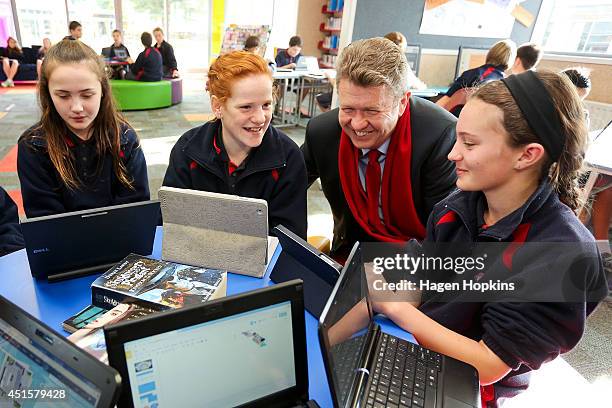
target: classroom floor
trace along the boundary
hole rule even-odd
[[[210,116],[209,102],[204,90],[203,74],[188,74],[184,79],[183,100],[181,104],[164,109],[134,112],[126,112],[125,116],[138,133],[146,156],[152,198],[156,198],[166,169],[170,151],[176,140],[186,131],[207,121]],[[35,122],[39,116],[34,85],[19,85],[14,88],[0,88],[0,184],[10,193],[14,200],[20,202],[19,184],[16,172],[16,143],[20,134]],[[599,383],[603,380],[612,385],[612,300],[602,303],[589,319],[584,337],[574,350],[562,356],[573,368],[591,383]],[[308,193],[308,213],[309,235],[321,235],[332,237],[332,221],[328,204],[321,191],[318,183],[314,183]],[[299,145],[303,142],[305,129],[301,126],[282,129]]]

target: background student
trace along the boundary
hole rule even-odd
[[[289,47],[285,50],[279,50],[275,58],[276,65],[278,68],[289,69],[293,69],[297,66],[297,62],[301,56],[302,44],[301,37],[297,36],[292,36],[289,41]]]
[[[19,223],[17,207],[4,188],[0,187],[0,257],[15,251],[24,248],[24,242]]]
[[[248,52],[259,55],[259,51],[260,41],[259,37],[255,36],[249,36],[245,41],[244,47],[243,49]]]
[[[125,79],[148,82],[152,82],[161,81],[163,76],[162,69],[162,57],[160,53],[156,48],[152,47],[152,35],[146,31],[141,34],[141,43],[145,48],[138,56],[135,62],[130,58],[127,59],[130,64],[130,71],[125,74]]]
[[[450,111],[457,117],[465,103],[466,98],[465,94],[456,100],[450,100],[455,93],[465,88],[472,88],[479,84],[504,78],[504,73],[515,59],[516,53],[516,44],[511,40],[503,40],[494,44],[487,53],[484,65],[471,69],[465,71],[453,82],[446,94],[435,103]]]
[[[49,38],[44,38],[42,47],[38,50],[37,57],[37,78],[41,78],[41,69],[42,63],[46,54],[52,45],[52,44]]]
[[[499,267],[519,282],[549,282],[545,269],[550,263],[550,251],[539,260],[528,243],[593,243],[593,237],[575,216],[579,194],[575,183],[586,147],[587,133],[580,101],[570,82],[561,75],[548,71],[528,72],[485,84],[470,98],[461,113],[457,125],[457,141],[447,158],[456,164],[458,189],[436,205],[428,222],[426,240],[434,243],[508,242],[509,246]],[[456,298],[437,303],[434,295],[418,305],[407,302],[381,302],[374,305],[377,311],[385,314],[401,327],[413,334],[421,345],[473,365],[479,371],[483,407],[497,407],[501,398],[512,397],[528,386],[530,371],[572,349],[582,337],[586,318],[597,304],[589,301],[603,299],[607,291],[601,261],[594,245],[584,245],[587,257],[581,259],[580,274],[585,286],[578,289],[586,302],[558,303],[517,302],[461,303],[460,292]],[[532,287],[530,293],[538,293],[546,288]],[[489,267],[482,278],[491,279]]]
[[[136,134],[116,109],[102,60],[93,50],[81,42],[64,40],[49,49],[42,66],[42,74],[39,82],[38,97],[42,113],[40,121],[22,134],[19,139],[17,165],[25,212],[28,217],[33,217],[146,200],[149,196],[146,162]]]
[[[14,83],[13,80],[16,75],[18,71],[18,68],[24,57],[23,52],[18,45],[16,40],[12,37],[8,37],[7,42],[7,47],[3,50],[2,59],[2,67],[7,79],[0,84],[3,87],[14,87]]]
[[[82,25],[77,21],[71,21],[69,24],[69,29],[70,35],[67,36],[62,39],[66,40],[79,40],[82,36]]]
[[[155,47],[160,53],[162,57],[163,71],[163,76],[167,78],[176,78],[180,76],[178,71],[177,64],[173,48],[169,43],[164,40],[164,35],[163,31],[159,26],[153,30],[153,34],[155,38],[156,42]]]
[[[236,51],[221,56],[211,65],[208,74],[207,89],[211,96],[211,106],[216,119],[183,134],[172,150],[163,185],[173,187],[192,189],[263,199],[268,203],[268,218],[270,230],[280,223],[302,237],[306,238],[306,169],[302,155],[297,145],[286,135],[270,125],[273,108],[273,84],[272,75],[265,60],[261,57],[244,51]]]
[[[110,59],[114,59],[116,57],[115,50],[122,50],[126,52],[127,57],[131,57],[129,51],[126,46],[122,43],[122,34],[120,30],[116,29],[112,31],[113,43],[110,47],[110,53],[109,57]]]
[[[521,73],[531,69],[535,69],[541,59],[543,54],[541,48],[537,44],[533,43],[526,43],[517,48],[516,57],[513,65],[511,68],[511,73],[516,74]]]

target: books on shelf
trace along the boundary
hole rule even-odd
[[[150,308],[156,310],[163,310],[169,308],[177,308],[187,305],[196,304],[225,296],[227,288],[227,272],[223,270],[192,266],[161,260],[157,260],[134,254],[130,254],[111,269],[96,279],[91,285],[92,293],[92,304],[106,309],[110,309],[123,302],[138,301]]]

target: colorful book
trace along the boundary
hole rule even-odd
[[[63,329],[69,333],[73,333],[80,329],[84,328],[88,324],[94,321],[103,314],[107,312],[107,310],[93,305],[88,305],[88,306],[74,315],[64,321],[62,324]]]
[[[154,310],[162,310],[198,304],[225,296],[227,288],[227,271],[186,265],[167,261],[151,259],[140,255],[130,254],[116,265],[93,282],[91,287],[92,291],[92,305],[107,309],[111,309],[120,303],[131,303],[136,301],[145,306]]]
[[[103,327],[108,324],[137,319],[157,311],[138,304],[132,304],[122,303],[109,310],[105,310],[105,313],[72,334],[67,338],[79,347],[86,351],[102,362],[108,364],[108,357],[106,349]]]

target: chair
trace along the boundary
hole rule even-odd
[[[331,244],[330,240],[326,237],[322,236],[310,236],[307,238],[307,242],[311,245],[319,250],[319,251],[329,255],[331,248]]]

